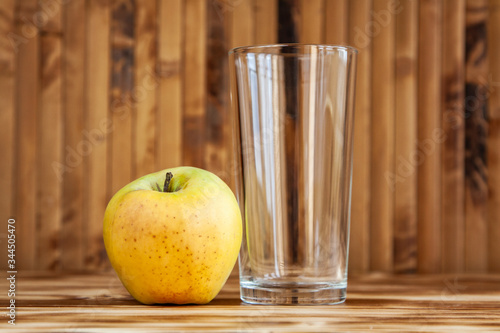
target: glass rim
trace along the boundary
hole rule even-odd
[[[313,48],[319,49],[334,50],[342,50],[346,51],[350,53],[358,54],[358,49],[351,46],[339,44],[322,44],[300,43],[276,43],[274,44],[269,44],[240,46],[233,48],[228,51],[229,55],[234,54],[244,54],[248,53],[265,54],[272,54],[272,52],[266,52],[266,50],[276,50],[288,48],[300,48],[304,49],[308,47]],[[279,53],[279,55],[297,55],[306,54],[305,52],[301,53]]]

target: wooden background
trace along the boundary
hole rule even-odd
[[[191,165],[206,168],[231,183],[227,51],[233,46],[282,42],[327,43],[349,44],[359,49],[356,102],[350,272],[500,272],[500,0],[160,0],[156,1],[110,0],[1,0],[0,5],[0,228],[0,267],[7,267],[7,218],[16,218],[16,257],[18,270],[109,270],[101,235],[103,211],[113,193],[131,180],[148,172],[179,165]]]

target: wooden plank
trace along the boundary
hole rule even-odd
[[[465,230],[464,221],[464,130],[464,83],[465,19],[465,0],[445,0],[443,4],[442,96],[442,126],[446,139],[443,144],[442,157],[442,209],[441,213],[442,225],[442,271],[447,272],[462,272],[464,268],[464,234]]]
[[[255,42],[254,15],[254,9],[252,0],[239,0],[236,7],[235,5],[232,10],[227,12],[230,21],[232,25],[229,31],[231,32],[230,39],[230,48],[241,46],[253,45]]]
[[[297,43],[299,40],[299,31],[298,12],[299,0],[278,0],[278,43]]]
[[[155,68],[156,66],[156,11],[157,9],[155,1],[136,1],[135,18],[135,24],[136,34],[134,55],[135,55],[135,101],[136,112],[134,141],[135,161],[135,172],[134,179],[157,170],[157,166],[156,157],[158,124],[156,115],[157,107],[156,97],[158,84],[156,80]]]
[[[349,14],[350,10],[349,9],[350,3],[346,0],[325,0],[324,18],[324,25],[325,29],[324,36],[324,42],[327,44],[338,44],[345,45],[348,43],[350,18]],[[352,11],[353,11],[352,16],[358,11],[353,8]],[[364,28],[365,24],[361,27]]]
[[[278,32],[278,0],[254,0],[254,4],[255,40],[255,44],[273,44],[277,42]]]
[[[371,71],[372,61],[371,37],[365,33],[365,28],[370,20],[370,14],[372,7],[372,0],[354,0],[349,2],[349,43],[358,49],[355,105],[353,151],[353,167],[351,213],[351,225],[349,267],[349,272],[365,272],[369,270],[370,260],[370,171],[371,114]]]
[[[38,191],[37,229],[36,268],[42,270],[51,270],[60,269],[60,235],[62,216],[62,181],[59,173],[54,172],[54,164],[62,162],[63,123],[62,112],[63,103],[62,98],[62,70],[61,66],[62,50],[62,9],[59,3],[49,3],[49,0],[39,2],[38,12],[45,11],[48,19],[41,29],[40,47],[41,55],[40,64],[41,68],[40,116],[38,123],[38,145],[37,150],[39,151],[38,170],[39,174],[37,187]],[[50,8],[50,12],[46,12],[46,8]]]
[[[299,9],[300,17],[300,25],[299,41],[302,43],[306,43],[319,44],[324,42],[325,23],[324,6],[324,0],[299,0],[300,11]]]
[[[184,43],[184,73],[183,71],[184,81],[183,94],[184,99],[183,128],[183,164],[203,168],[204,166],[204,156],[206,100],[206,10],[207,10],[205,1],[185,0]]]
[[[0,147],[3,157],[0,161],[0,186],[3,190],[0,194],[0,227],[2,228],[0,232],[0,241],[4,250],[0,253],[0,269],[7,270],[7,230],[8,219],[14,217],[13,205],[14,177],[15,145],[15,124],[16,107],[15,102],[16,84],[15,80],[16,66],[16,47],[12,43],[15,39],[15,0],[0,2],[0,36],[4,36],[0,40],[0,99],[2,102],[2,112],[0,112],[0,124],[2,124],[2,131],[0,131]]]
[[[232,147],[231,136],[231,125],[229,121],[229,102],[227,92],[229,88],[227,67],[228,59],[227,51],[234,47],[257,44],[255,40],[258,34],[261,38],[274,38],[271,29],[273,24],[272,11],[273,1],[257,3],[253,0],[240,0],[230,5],[226,2],[223,12],[215,8],[209,8],[207,15],[208,40],[207,45],[207,83],[206,128],[205,167],[219,176],[233,188],[232,168],[229,160]],[[257,20],[270,19],[267,26],[257,26]],[[266,31],[269,36],[263,36]],[[277,30],[273,34],[277,36]],[[271,12],[266,11],[271,8]],[[276,22],[277,16],[273,20]]]
[[[37,194],[37,171],[38,167],[37,154],[38,126],[39,112],[38,106],[40,89],[39,82],[39,55],[40,50],[39,43],[39,30],[33,23],[33,16],[37,10],[37,0],[18,1],[17,6],[19,11],[17,16],[26,20],[16,20],[16,34],[23,40],[18,46],[16,85],[17,95],[16,106],[17,110],[16,129],[17,151],[15,179],[15,204],[14,215],[17,221],[22,221],[22,226],[16,230],[16,261],[18,270],[35,268],[37,236],[36,230]]]
[[[158,66],[159,86],[158,90],[159,94],[158,99],[158,134],[159,140],[158,144],[159,164],[159,169],[180,166],[182,161],[182,120],[183,108],[182,91],[183,87],[182,64],[182,51],[184,8],[184,2],[180,0],[167,0],[158,2]]]
[[[380,31],[373,35],[373,60],[374,65],[372,69],[372,126],[371,149],[371,216],[370,237],[372,241],[370,245],[370,260],[371,270],[380,271],[393,271],[393,239],[394,197],[393,182],[388,175],[394,175],[395,115],[395,17],[388,11],[389,1],[385,0],[373,0],[373,13],[387,13],[379,24]]]
[[[85,267],[90,270],[109,265],[102,240],[102,221],[105,208],[110,198],[107,170],[108,165],[107,142],[107,135],[110,131],[112,123],[108,117],[109,101],[110,51],[110,34],[111,4],[109,0],[89,0],[87,16],[87,42],[86,47],[87,69],[85,99],[86,99],[85,124],[86,137],[91,147],[91,152],[86,159],[86,167],[85,179],[89,179],[85,186],[84,208],[87,227],[86,232]]]
[[[418,60],[418,3],[414,1],[405,1],[396,17],[396,91],[395,108],[396,112],[395,119],[395,152],[396,156],[394,172],[398,179],[395,185],[394,242],[394,271],[400,273],[414,273],[417,269],[417,164],[412,159],[412,154],[417,150],[417,96],[418,74],[417,70]]]
[[[440,0],[425,0],[420,2],[419,35],[419,86],[418,99],[419,103],[418,110],[418,148],[416,152],[418,166],[418,271],[424,273],[435,273],[441,271],[441,162],[441,147],[439,141],[441,129],[441,32],[442,9]]]
[[[134,46],[135,40],[134,17],[135,5],[133,0],[113,0],[111,12],[111,29],[110,36],[112,65],[111,66],[111,87],[110,118],[113,127],[110,137],[109,149],[110,163],[110,190],[112,194],[137,177],[133,175],[133,141],[133,132],[132,128],[136,121],[134,105],[138,97],[143,98],[142,86],[134,86]]]
[[[500,0],[490,0],[489,5],[489,33],[488,46],[490,63],[489,64],[489,71],[491,74],[489,107],[488,156],[488,167],[489,171],[488,176],[489,193],[488,204],[488,256],[488,266],[490,272],[500,272],[500,231],[500,132],[500,63],[493,59],[500,59],[500,44],[498,37],[500,34]]]
[[[63,98],[64,106],[63,110],[64,116],[64,149],[61,163],[68,168],[63,174],[62,204],[63,210],[60,245],[61,251],[61,270],[83,270],[83,258],[84,241],[83,236],[84,226],[83,197],[84,177],[83,160],[85,153],[83,132],[84,114],[85,57],[86,6],[84,0],[77,0],[66,4],[63,8],[64,49],[63,54]]]
[[[500,295],[500,274],[470,275],[392,275],[374,274],[352,277],[349,281],[347,300],[344,304],[333,306],[250,306],[240,301],[238,276],[231,276],[217,297],[207,305],[177,305],[145,306],[135,301],[121,284],[116,274],[35,274],[22,271],[19,277],[19,287],[22,291],[23,307],[16,315],[16,326],[21,326],[30,332],[109,331],[232,332],[446,332],[498,332],[500,313],[498,302]],[[4,305],[8,302],[7,293],[0,293],[0,300]]]
[[[487,139],[488,127],[487,110],[489,89],[488,82],[487,35],[487,23],[488,13],[487,0],[474,1],[466,0],[466,51],[465,58],[466,64],[465,81],[465,267],[466,271],[472,271],[479,272],[486,271],[488,266],[487,243],[488,238],[487,217],[488,191],[487,168]]]
[[[227,12],[223,13],[217,12],[215,7],[209,5],[207,13],[207,33],[208,37],[207,44],[207,83],[206,90],[207,91],[206,120],[205,165],[206,169],[220,176],[224,181],[229,182],[229,158],[228,154],[232,146],[231,139],[231,128],[229,123],[228,112],[229,103],[227,94],[228,88],[228,56],[229,32],[227,28],[226,21]]]

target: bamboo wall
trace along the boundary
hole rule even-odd
[[[131,180],[152,171],[179,165],[192,165],[208,169],[230,182],[230,143],[227,52],[233,46],[282,42],[327,43],[351,44],[359,49],[356,104],[350,271],[427,272],[500,271],[500,0],[160,0],[156,1],[110,0],[4,0],[0,1],[0,154],[1,267],[7,267],[7,218],[16,218],[16,258],[19,269],[60,270],[109,269],[101,235],[103,211],[113,193]]]

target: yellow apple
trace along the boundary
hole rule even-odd
[[[178,167],[147,175],[130,183],[117,192],[109,202],[104,216],[103,235],[106,250],[110,261],[122,283],[134,298],[145,304],[165,303],[186,304],[190,303],[203,304],[210,302],[218,293],[226,281],[236,261],[241,244],[242,232],[242,221],[238,204],[230,188],[217,176],[207,171],[191,167]]]

